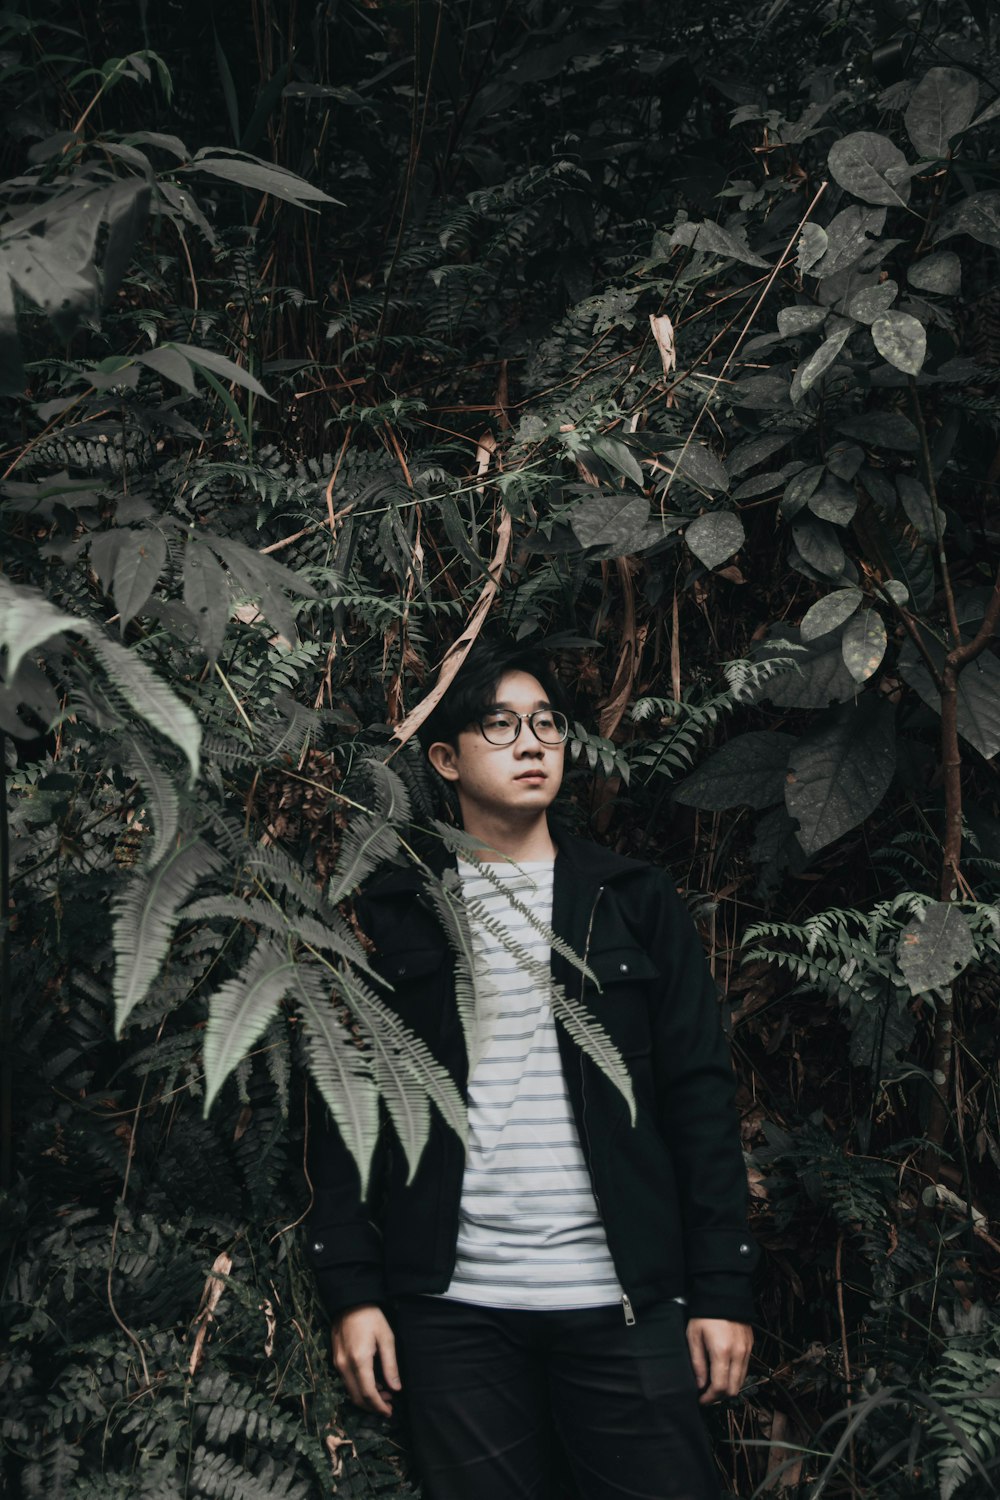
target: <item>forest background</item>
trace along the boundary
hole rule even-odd
[[[325,1099],[365,1171],[382,1109],[412,1158],[435,1110],[461,1125],[455,1088],[383,1002],[350,918],[350,893],[379,859],[412,857],[411,828],[452,836],[409,731],[448,644],[488,621],[554,651],[576,705],[564,816],[617,849],[668,864],[700,924],[719,980],[737,1068],[755,1229],[765,1249],[756,1353],[744,1398],[710,1413],[723,1486],[736,1495],[983,1498],[1000,1470],[999,1189],[1000,840],[997,484],[1000,479],[1000,25],[988,0],[772,0],[768,3],[252,1],[243,5],[25,2],[0,10],[4,125],[0,276],[3,475],[0,728],[6,789],[0,831],[4,1330],[0,1398],[6,1493],[31,1497],[297,1497],[413,1494],[397,1435],[351,1409],[335,1381],[296,1226],[309,1195],[300,1169],[311,1100]]]

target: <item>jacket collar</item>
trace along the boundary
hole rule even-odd
[[[648,861],[640,861],[620,855],[590,840],[582,838],[552,824],[551,831],[557,850],[556,870],[560,877],[570,874],[572,884],[593,889],[647,865]],[[392,868],[385,875],[376,877],[373,883],[364,893],[366,899],[376,899],[420,891],[424,882],[424,871],[413,863],[403,867]],[[425,865],[438,877],[447,869],[457,869],[457,857],[436,839],[425,857]]]

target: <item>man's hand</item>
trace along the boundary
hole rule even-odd
[[[687,1324],[687,1341],[702,1405],[727,1396],[737,1396],[745,1380],[753,1339],[750,1325],[721,1319],[693,1318]]]
[[[396,1359],[394,1334],[380,1307],[366,1305],[350,1309],[334,1322],[332,1332],[333,1357],[335,1365],[345,1384],[349,1397],[355,1404],[384,1416],[392,1415],[392,1393],[401,1389]],[[375,1356],[379,1359],[386,1386],[378,1385],[375,1372]]]

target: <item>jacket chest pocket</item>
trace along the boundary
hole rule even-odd
[[[600,991],[590,981],[586,982],[584,994],[587,1005],[625,1057],[647,1054],[651,1051],[651,1039],[649,1003],[652,985],[659,979],[659,972],[645,951],[634,946],[625,945],[589,951],[587,962],[600,984]]]
[[[438,946],[387,951],[384,949],[372,957],[372,966],[390,988],[384,995],[386,1003],[408,1027],[429,1042],[435,1042],[440,1036],[444,1012],[446,970],[444,966],[446,951]]]

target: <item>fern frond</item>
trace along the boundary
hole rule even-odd
[[[204,1109],[206,1114],[225,1080],[265,1030],[281,1000],[293,989],[295,962],[266,939],[258,941],[242,973],[222,985],[209,1002],[209,1017],[204,1036],[203,1054],[206,1088]]]
[[[177,832],[180,813],[179,798],[173,782],[156,760],[142,738],[136,736],[131,739],[124,769],[140,783],[151,805],[154,825],[154,841],[148,864],[155,866],[168,850]]]
[[[199,880],[214,874],[221,868],[221,859],[199,839],[194,839],[169,853],[156,867],[133,876],[114,904],[113,942],[115,957],[114,989],[116,1016],[116,1032],[120,1034],[131,1012],[146,996],[168,951],[180,910]]]
[[[398,838],[393,825],[406,823],[410,816],[409,798],[402,779],[388,766],[376,759],[364,762],[364,770],[375,796],[375,808],[363,815],[356,815],[345,834],[327,893],[329,904],[334,906],[357,888],[379,863],[398,852]]]
[[[371,1161],[379,1131],[378,1096],[370,1055],[362,1050],[330,1000],[328,977],[321,971],[303,962],[296,967],[294,992],[305,1023],[305,1043],[309,1070],[320,1094],[329,1109],[344,1142],[356,1162],[360,1176],[362,1197],[367,1193]]]

